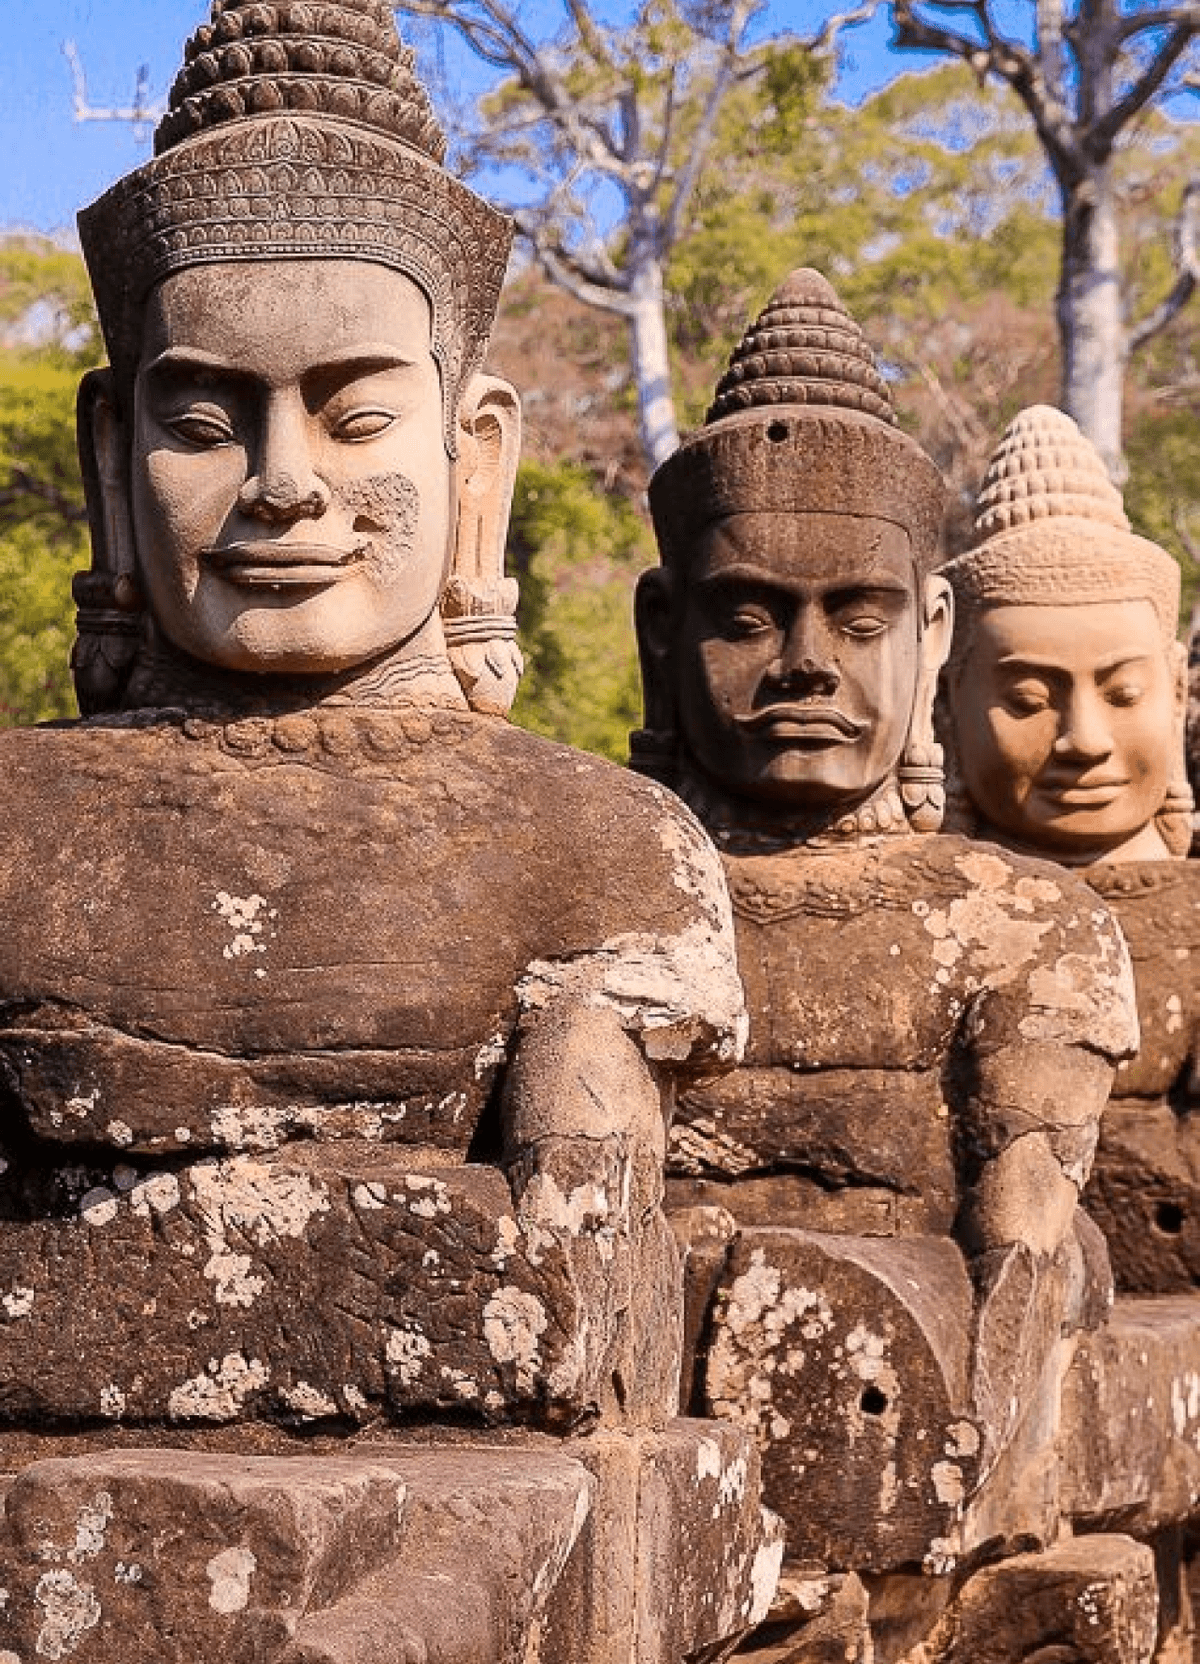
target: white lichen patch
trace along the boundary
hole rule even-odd
[[[134,1132],[127,1122],[119,1119],[114,1119],[109,1122],[106,1129],[109,1140],[114,1144],[120,1147],[126,1147],[132,1144],[134,1139]]]
[[[100,1414],[108,1419],[118,1419],[124,1414],[127,1404],[127,1396],[121,1388],[113,1383],[102,1387],[99,1396]]]
[[[143,1567],[138,1562],[131,1562],[117,1561],[114,1571],[114,1582],[128,1586],[137,1585],[143,1581],[144,1573]]]
[[[175,1174],[168,1172],[156,1172],[133,1184],[129,1191],[129,1205],[133,1212],[141,1217],[147,1218],[152,1214],[162,1216],[170,1212],[179,1205],[181,1193],[179,1181]]]
[[[442,1366],[440,1374],[456,1397],[464,1401],[476,1399],[479,1395],[479,1388],[474,1378],[465,1372],[448,1366]]]
[[[503,1271],[509,1261],[518,1251],[520,1240],[520,1230],[514,1217],[502,1214],[497,1221],[497,1241],[491,1255],[491,1262],[496,1269]]]
[[[79,1204],[79,1215],[90,1227],[100,1228],[112,1222],[117,1216],[119,1209],[118,1199],[113,1191],[103,1186],[98,1186],[86,1191]]]
[[[416,1383],[432,1350],[428,1337],[419,1329],[414,1326],[389,1328],[385,1342],[385,1355],[402,1385],[411,1386]]]
[[[253,1274],[253,1262],[249,1255],[234,1253],[220,1245],[211,1254],[203,1269],[203,1276],[214,1284],[214,1298],[218,1304],[231,1307],[249,1308],[263,1291],[266,1285],[264,1277]]]
[[[1035,967],[1028,978],[1030,1012],[1019,1023],[1020,1034],[1027,1040],[1075,1043],[1081,1040],[1114,1058],[1134,1054],[1139,1043],[1133,971],[1125,941],[1111,920],[1106,920],[1106,928],[1097,932],[1095,949],[1087,954],[1071,953],[1061,955],[1053,964]]]
[[[95,1087],[89,1092],[81,1091],[65,1100],[62,1107],[62,1115],[77,1120],[88,1120],[94,1113],[100,1101],[100,1087]],[[60,1125],[62,1119],[52,1116]]]
[[[1176,993],[1168,996],[1165,1003],[1167,1015],[1166,1030],[1167,1034],[1173,1034],[1181,1031],[1184,1025],[1182,1002],[1180,996]]]
[[[245,1609],[249,1603],[251,1581],[257,1568],[257,1558],[249,1548],[239,1546],[224,1549],[207,1561],[206,1572],[211,1584],[209,1603],[211,1609],[222,1615],[231,1615]]]
[[[276,1149],[287,1140],[291,1127],[301,1116],[284,1109],[263,1104],[251,1105],[225,1104],[212,1111],[210,1122],[213,1140],[222,1147],[235,1152],[246,1151],[262,1152]]]
[[[232,1352],[220,1360],[211,1359],[206,1373],[189,1379],[172,1391],[168,1401],[168,1412],[172,1419],[209,1421],[219,1423],[235,1420],[252,1393],[265,1387],[269,1379],[269,1369],[260,1359],[247,1359],[241,1352]]]
[[[1188,1433],[1190,1425],[1195,1423],[1200,1416],[1200,1373],[1188,1371],[1181,1376],[1173,1377],[1171,1383],[1171,1400],[1173,1424],[1176,1436],[1182,1438]]]
[[[964,970],[975,980],[1002,987],[1035,958],[1043,937],[1056,926],[1052,916],[1033,917],[1036,898],[1028,887],[1045,881],[1017,879],[1011,866],[1000,856],[976,851],[957,857],[954,865],[972,886],[969,892],[950,901],[946,907],[930,908],[923,915],[924,930],[934,939],[933,956],[935,963],[949,971],[965,958]]]
[[[300,1381],[280,1390],[279,1397],[286,1407],[304,1419],[324,1419],[339,1414],[337,1402],[328,1394],[306,1382]]]
[[[377,1211],[385,1207],[387,1200],[386,1186],[378,1181],[369,1181],[354,1185],[351,1194],[352,1201],[357,1208],[363,1211]]]
[[[748,1605],[744,1613],[746,1625],[751,1628],[766,1619],[779,1582],[785,1546],[782,1535],[776,1541],[763,1543],[757,1550],[751,1567]]]
[[[507,1049],[504,1033],[498,1032],[482,1046],[475,1056],[473,1070],[475,1079],[480,1080],[491,1070],[500,1066],[506,1061]]]
[[[269,926],[278,918],[277,910],[270,908],[266,898],[256,893],[246,897],[236,896],[220,889],[211,905],[212,909],[229,926],[230,940],[222,949],[223,958],[229,960],[267,952]]]
[[[61,1660],[77,1650],[87,1633],[99,1623],[102,1613],[101,1605],[90,1585],[78,1581],[71,1572],[61,1568],[43,1573],[35,1588],[33,1597],[45,1614],[34,1646],[38,1656],[53,1661]]]
[[[67,1559],[76,1565],[95,1558],[103,1551],[107,1529],[113,1517],[113,1500],[110,1493],[101,1491],[96,1496],[92,1503],[84,1506],[77,1517],[74,1543],[67,1553]]]
[[[934,1463],[930,1471],[935,1495],[940,1503],[956,1508],[961,1506],[965,1498],[965,1485],[962,1470],[957,1464],[949,1461]]]
[[[323,1185],[305,1173],[281,1171],[245,1156],[225,1160],[204,1162],[188,1169],[186,1175],[201,1219],[210,1236],[222,1239],[231,1230],[261,1246],[304,1235],[312,1218],[329,1210],[329,1194]]]
[[[404,1184],[408,1193],[407,1204],[410,1212],[419,1217],[431,1220],[440,1215],[448,1215],[452,1210],[449,1191],[444,1182],[433,1177],[409,1174],[405,1176]]]
[[[540,1337],[547,1327],[548,1319],[542,1303],[532,1294],[506,1285],[495,1292],[484,1307],[483,1326],[485,1339],[492,1356],[498,1364],[514,1364],[518,1387],[525,1391],[533,1386],[541,1362]]]
[[[809,1353],[803,1342],[818,1343],[832,1331],[835,1316],[821,1291],[785,1286],[781,1271],[767,1263],[764,1250],[755,1248],[748,1267],[731,1284],[709,1353],[708,1388],[716,1413],[752,1430],[761,1444],[787,1435],[791,1428],[773,1405],[774,1378],[795,1376],[804,1369]]]
[[[17,1286],[11,1292],[4,1295],[0,1301],[9,1320],[16,1321],[29,1315],[35,1304],[36,1292],[31,1286]]]
[[[666,937],[634,932],[607,940],[599,950],[559,961],[533,961],[515,990],[524,1012],[543,1010],[563,998],[613,1010],[625,1029],[639,1039],[648,1058],[677,1063],[709,1057],[732,1062],[742,1057],[748,1024],[730,938],[695,920],[680,933]]]

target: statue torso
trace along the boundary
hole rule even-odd
[[[1083,885],[1058,868],[954,837],[902,837],[851,848],[760,856],[725,856],[752,1029],[745,1064],[734,1075],[686,1094],[674,1142],[675,1200],[720,1201],[745,1222],[789,1222],[815,1229],[877,1234],[950,1231],[961,1188],[955,1168],[975,1130],[962,1120],[971,1087],[972,1060],[980,1051],[1045,1039],[1091,1043],[1103,1035],[1118,1056],[1131,1039],[1120,989],[1120,957],[1110,922]]]
[[[216,725],[195,720],[10,732],[0,743],[6,801],[0,850],[0,1064],[18,1113],[40,1139],[157,1154],[269,1148],[292,1135],[334,1134],[431,1144],[462,1156],[477,1137],[518,1015],[515,987],[530,962],[585,953],[624,933],[682,931],[696,905],[673,878],[668,795],[608,765],[469,712],[414,709],[402,714],[326,711]]]

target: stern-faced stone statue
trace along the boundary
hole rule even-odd
[[[657,472],[650,490],[663,567],[642,577],[637,606],[648,718],[634,741],[634,763],[678,789],[716,838],[729,878],[751,1023],[745,1064],[721,1082],[685,1089],[670,1148],[668,1196],[688,1251],[693,1403],[753,1429],[762,1446],[767,1498],[787,1521],[789,1557],[842,1574],[874,1574],[870,1622],[887,1657],[896,1655],[901,1611],[911,1646],[926,1633],[960,1556],[982,1542],[1047,1542],[1055,1533],[1053,1423],[1070,1334],[1101,1322],[1109,1291],[1102,1245],[1078,1206],[1115,1064],[1136,1044],[1129,962],[1118,929],[1084,885],[1055,866],[936,833],[945,797],[931,719],[939,669],[951,646],[951,594],[938,568],[943,486],[934,464],[896,426],[886,385],[858,328],[818,273],[794,273],[737,348],[705,425]],[[935,1575],[893,1599],[887,1581],[920,1566]]]
[[[678,1368],[678,1264],[660,1208],[667,1112],[679,1083],[733,1062],[743,1021],[720,865],[693,820],[661,789],[503,722],[521,665],[502,550],[520,426],[515,393],[480,370],[508,252],[508,223],[442,168],[443,139],[383,0],[219,1],[189,46],[150,160],[80,218],[112,366],[83,385],[79,426],[94,540],[94,569],[80,580],[76,675],[85,721],[0,736],[0,1077],[5,1168],[0,1184],[0,1445],[15,1479],[6,1499],[0,1651],[33,1656],[46,1624],[71,1625],[76,1660],[451,1661],[669,1659],[736,1635],[770,1587],[771,1547],[760,1527],[752,1472],[735,1495],[722,1477],[747,1454],[738,1435],[671,1422]],[[296,1455],[317,1435],[336,1462]],[[714,1470],[694,1484],[698,1445]]]

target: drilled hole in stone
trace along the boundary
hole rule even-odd
[[[865,1414],[873,1416],[880,1416],[886,1411],[889,1402],[887,1396],[877,1386],[868,1386],[863,1391],[860,1398],[860,1407]]]
[[[1170,1235],[1178,1235],[1182,1231],[1184,1220],[1183,1210],[1176,1204],[1169,1202],[1160,1202],[1155,1209],[1155,1226],[1160,1232]]]
[[[766,432],[768,440],[775,443],[780,443],[788,437],[788,427],[786,423],[779,421],[774,421],[768,425]]]

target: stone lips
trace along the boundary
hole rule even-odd
[[[829,513],[891,521],[908,531],[918,568],[931,570],[938,556],[946,487],[936,467],[916,443],[897,429],[889,391],[867,342],[826,279],[812,269],[798,269],[784,281],[734,351],[704,424],[659,468],[650,484],[650,504],[665,565],[686,560],[692,543],[707,526],[734,513]]]

